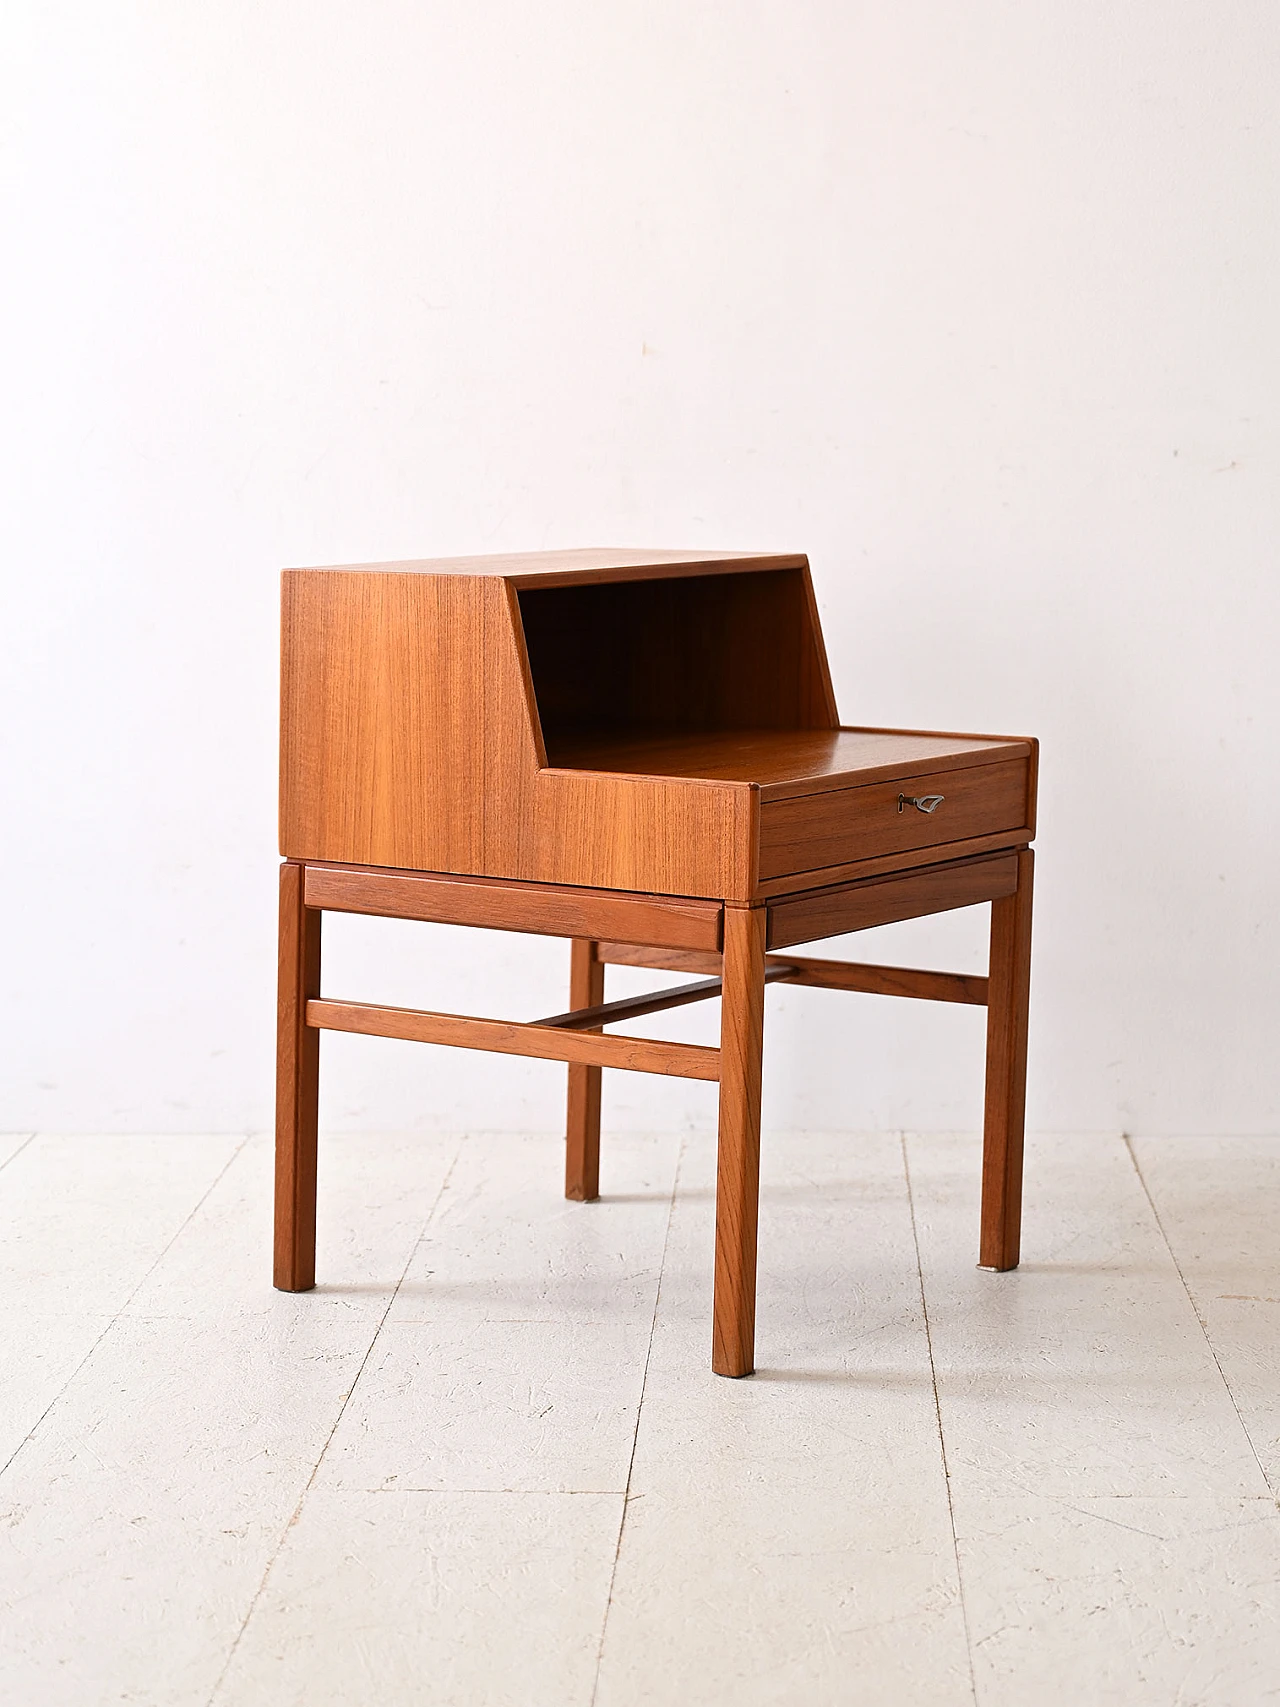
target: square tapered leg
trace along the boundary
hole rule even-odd
[[[1034,856],[1030,849],[1019,852],[1017,889],[1013,895],[992,903],[980,1248],[979,1267],[1001,1271],[1016,1268],[1019,1263]]]
[[[568,1067],[565,1184],[565,1198],[576,1201],[594,1201],[598,1195],[602,1068],[573,1064]],[[570,1009],[598,1006],[604,1000],[604,965],[599,959],[597,942],[587,939],[573,939],[571,952]]]
[[[284,1291],[306,1291],[315,1285],[316,1185],[319,1050],[319,1031],[306,1025],[306,1002],[320,995],[321,913],[303,905],[304,867],[290,861],[281,866],[280,887],[274,1285]]]
[[[735,1378],[753,1373],[754,1349],[765,951],[767,910],[729,905],[725,907],[720,1072],[713,1343],[713,1371]]]

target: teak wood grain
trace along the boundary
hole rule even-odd
[[[851,884],[807,892],[768,903],[768,947],[781,948],[1002,898],[1013,893],[1017,884],[1017,854],[1002,853],[881,876]]]
[[[286,571],[282,588],[281,877],[275,1284],[294,1291],[314,1284],[318,1045],[322,1028],[488,1050],[567,1063],[565,1195],[586,1202],[599,1194],[601,1077],[604,1066],[720,1081],[712,1367],[734,1377],[753,1370],[764,995],[767,982],[989,1006],[980,1257],[987,1268],[1018,1263],[1038,743],[1024,737],[840,725],[808,561],[800,554],[595,549]],[[323,909],[569,937],[570,1011],[528,1024],[321,998],[320,922]],[[791,956],[792,945],[980,902],[993,905],[988,977]],[[604,1034],[604,1025],[719,993],[722,1003],[720,1049]],[[610,1004],[603,1000],[606,962],[707,975],[701,984]],[[906,804],[929,794],[944,797],[932,814]]]
[[[759,795],[751,785],[565,771],[550,767],[539,774],[534,792],[532,828],[538,870],[564,883],[715,897],[747,897],[755,886]]]
[[[876,848],[859,829],[867,799],[854,789],[1028,756],[1029,744],[1015,739],[840,729],[807,560],[790,555],[602,552],[284,572],[282,593],[281,850],[291,859],[743,901],[788,874],[899,851],[905,831]],[[952,841],[1016,829],[1001,806],[994,814],[951,811],[945,833]],[[784,801],[850,790],[841,805],[784,807]]]
[[[720,976],[722,968],[722,954],[714,951],[652,948],[606,940],[597,943],[597,953],[601,961],[607,964],[626,965],[664,971]]]
[[[754,1355],[764,995],[764,972],[766,915],[763,909],[726,908],[723,966],[713,1319],[713,1371],[738,1378],[754,1372]]]
[[[755,899],[778,899],[812,892],[818,889],[843,887],[868,878],[903,872],[923,871],[981,855],[1014,849],[1026,845],[1031,835],[1030,826],[1022,825],[1017,830],[941,844],[932,848],[913,850],[785,875],[779,878],[758,880]]]
[[[580,1031],[592,1031],[614,1024],[719,997],[722,992],[722,977],[715,976],[645,994],[615,1000],[568,1011],[536,1021],[537,1025]],[[800,969],[783,960],[766,956],[763,982],[818,982],[819,973],[808,979],[792,975]],[[813,962],[809,966],[818,967],[825,963]]]
[[[984,976],[802,957],[789,954],[766,954],[765,980],[829,989],[985,1006],[988,998],[988,978]],[[722,967],[722,955],[703,951],[649,949],[603,941],[595,946],[601,962],[673,972],[696,972],[718,977]]]
[[[326,566],[305,573],[393,573],[502,579],[518,590],[550,586],[564,587],[591,583],[715,574],[737,574],[745,571],[806,568],[805,554],[705,550],[661,550],[621,547],[582,547],[570,549]]]
[[[304,905],[302,867],[287,862],[280,867],[275,1170],[274,1285],[282,1291],[306,1291],[314,1285],[316,1212],[319,1039],[306,1023],[306,1006],[320,991],[321,915]]]
[[[1019,828],[1025,821],[1027,802],[1027,761],[1023,759],[981,766],[926,773],[835,792],[823,792],[763,803],[761,811],[759,871],[763,879],[881,855],[932,848],[947,843]],[[916,798],[939,802],[926,812],[909,803]]]
[[[833,725],[825,728],[801,729],[746,728],[692,733],[667,730],[623,737],[617,730],[547,738],[550,762],[572,769],[618,771],[657,776],[755,784],[764,802],[851,788],[866,784],[1029,757],[1031,742],[997,737],[942,734],[903,735],[885,731],[867,731]]]
[[[986,1078],[983,1154],[980,1266],[1000,1271],[1017,1267],[1020,1256],[1020,1239],[1034,854],[1026,849],[1017,856],[1017,886],[1014,893],[996,901],[992,908],[990,950]]]
[[[588,1202],[598,1198],[602,1072],[601,1067],[575,1063],[568,1066],[566,1133],[565,1196],[570,1200]],[[573,1009],[595,1007],[604,1001],[605,973],[595,940],[574,939],[571,950],[570,1005]]]
[[[666,704],[666,714],[714,729],[770,702],[774,719],[834,719],[821,633],[812,630],[804,559],[752,558],[697,564],[683,554],[648,577],[633,556],[616,585],[604,568],[522,577],[446,568],[287,571],[283,577],[281,847],[290,858],[695,895],[748,894],[755,872],[756,799],[749,785],[573,772],[548,766],[543,721],[558,733],[567,718],[619,720],[628,729]],[[557,638],[567,629],[577,664],[578,698],[566,697]],[[584,624],[608,654],[591,673],[577,627]],[[769,642],[785,619],[795,642],[781,649]],[[531,660],[521,600],[538,647]],[[722,622],[736,639],[730,652],[719,643]]]
[[[307,904],[314,908],[558,936],[602,935],[677,948],[718,948],[721,937],[721,905],[696,898],[657,896],[461,878],[437,873],[411,873],[311,865],[306,866]]]
[[[704,1046],[583,1033],[529,1024],[363,1003],[310,999],[306,1005],[306,1025],[319,1030],[336,1030],[397,1040],[440,1044],[559,1061],[708,1080],[718,1078],[718,1051]]]
[[[294,857],[434,871],[537,877],[521,868],[518,828],[531,809],[533,782],[541,763],[506,586],[501,579],[368,572],[354,575],[298,571],[284,574],[282,709],[281,850]]]
[[[780,982],[834,990],[975,1005],[986,1005],[988,998],[988,981],[986,977],[880,965],[767,955],[766,976],[771,967],[789,967],[790,971],[779,978]]]

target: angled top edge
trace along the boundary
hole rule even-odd
[[[808,558],[802,553],[768,553],[721,550],[655,550],[605,547],[506,554],[322,566],[295,572],[374,573],[406,573],[499,578],[519,588],[603,581],[658,578],[688,574],[706,574],[806,567]]]

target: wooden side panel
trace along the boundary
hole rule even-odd
[[[281,843],[285,856],[420,869],[519,875],[520,843],[539,755],[509,591],[501,579],[298,570],[284,574],[282,616]]]
[[[806,651],[810,659],[811,684],[810,692],[814,713],[811,727],[839,728],[839,716],[810,567],[806,556],[801,576],[802,593],[808,631]]]
[[[754,886],[759,806],[758,790],[752,785],[547,769],[537,776],[534,793],[534,860],[525,875],[541,881],[671,894],[747,900]]]
[[[1027,808],[1028,840],[1033,840],[1036,832],[1038,802],[1039,740],[1033,737],[1029,742],[1030,754],[1028,763]]]

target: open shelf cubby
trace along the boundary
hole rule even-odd
[[[836,725],[820,640],[803,569],[780,569],[520,588],[518,598],[535,700],[549,764],[577,763],[585,737],[594,744],[729,731],[830,729]]]

